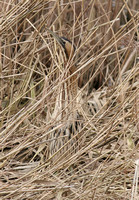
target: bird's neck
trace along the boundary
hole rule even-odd
[[[54,111],[52,116],[53,120],[55,118],[59,121],[69,120],[70,118],[74,120],[75,117],[76,119],[77,111],[77,92],[78,88],[77,75],[74,75],[63,83],[62,82],[59,88],[58,88],[56,100]]]

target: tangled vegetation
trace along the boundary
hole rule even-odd
[[[0,2],[0,76],[0,199],[32,200],[37,199],[41,200],[52,199],[104,200],[109,199],[121,200],[138,199],[139,194],[137,190],[137,184],[133,189],[133,182],[135,170],[135,162],[139,156],[139,98],[138,94],[139,82],[139,50],[138,46],[139,34],[138,30],[139,14],[139,2],[136,0],[103,1],[105,0],[60,0],[53,1],[33,0],[6,0]],[[62,130],[67,122],[63,120],[59,126],[57,115],[57,120],[52,117],[54,111],[55,103],[61,83],[65,83],[68,78],[63,75],[68,73],[68,68],[75,64],[78,84],[78,93],[76,97],[78,102],[78,111],[82,125],[76,134],[80,137],[73,145],[76,151],[72,153],[72,149],[68,148],[68,141],[65,146],[63,154],[61,149],[53,155],[49,155],[49,145],[50,141],[49,136],[53,130]],[[72,41],[76,47],[75,54],[71,62],[69,62],[68,67],[64,68],[65,55],[62,48],[48,30],[48,29],[60,36],[64,36]]]

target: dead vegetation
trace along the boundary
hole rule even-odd
[[[124,199],[129,200],[132,193],[132,199],[138,199],[139,193],[132,190],[135,167],[135,161],[139,156],[139,123],[138,119],[139,105],[138,97],[139,77],[139,65],[138,61],[139,57],[138,42],[139,36],[138,29],[139,11],[139,4],[137,0],[130,0],[108,1],[100,0],[92,1],[88,0],[84,1],[75,1],[65,0],[61,1],[23,0],[5,0],[0,6],[1,13],[0,22],[0,102],[0,199],[28,199],[32,200],[37,199],[41,200],[50,199],[102,199]],[[71,154],[72,149],[67,149],[64,153],[60,153],[61,149],[56,153],[57,157],[53,156],[49,157],[49,147],[50,140],[48,139],[54,126],[57,131],[65,125],[64,120],[58,127],[58,115],[55,119],[51,116],[54,110],[55,102],[60,84],[68,80],[62,75],[67,73],[68,68],[63,68],[64,56],[63,50],[53,37],[47,31],[48,28],[60,36],[64,36],[71,40],[76,46],[76,52],[73,60],[69,65],[75,64],[77,67],[75,74],[78,74],[78,109],[83,125],[77,134],[81,136],[75,153]]]

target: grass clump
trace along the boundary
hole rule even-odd
[[[0,100],[0,199],[118,199],[130,199],[132,193],[132,199],[138,199],[137,184],[134,192],[132,188],[135,166],[135,160],[138,159],[138,141],[139,123],[138,119],[139,105],[138,99],[139,73],[138,55],[139,57],[138,44],[139,35],[138,28],[139,13],[138,10],[139,5],[138,1],[105,1],[101,0],[93,1],[71,1],[67,0],[63,1],[26,1],[13,1],[7,0],[0,3],[1,14],[0,20]],[[49,135],[55,130],[63,130],[67,121],[59,122],[60,110],[54,119],[55,104],[61,85],[65,83],[69,80],[68,71],[68,67],[64,67],[65,57],[63,49],[51,35],[47,29],[49,29],[60,36],[64,36],[71,40],[76,46],[75,57],[65,66],[75,65],[78,84],[78,94],[76,97],[78,104],[77,108],[82,126],[77,132],[80,137],[77,144],[73,144],[75,152],[68,146],[69,142],[65,143],[63,155],[60,153],[61,149],[54,155],[50,158],[49,145],[51,141]],[[75,139],[74,135],[71,139]]]

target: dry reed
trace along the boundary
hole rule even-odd
[[[0,20],[0,128],[0,199],[33,199],[38,199],[42,200],[49,199],[88,199],[110,199],[121,199],[128,200],[132,197],[134,200],[139,198],[139,192],[136,185],[136,193],[132,190],[135,167],[135,162],[139,155],[139,121],[138,117],[139,109],[138,93],[139,81],[139,65],[138,61],[139,57],[138,43],[139,35],[138,28],[139,14],[138,10],[139,4],[137,0],[130,0],[108,1],[100,0],[92,1],[88,0],[84,1],[77,1],[65,0],[61,1],[23,0],[6,0],[0,3],[0,9],[1,13]],[[83,126],[78,135],[81,135],[80,142],[84,141],[80,148],[75,153],[70,155],[70,149],[52,162],[48,154],[49,135],[52,131],[52,126],[56,129],[62,128],[59,126],[54,126],[59,122],[52,118],[52,113],[54,109],[55,101],[60,84],[66,81],[63,75],[69,69],[63,69],[64,55],[63,49],[47,31],[48,28],[60,36],[64,35],[76,45],[75,57],[69,65],[74,63],[77,67],[75,74],[78,74],[78,83],[79,87],[78,96],[78,111],[82,117]],[[64,127],[64,123],[60,126]]]

